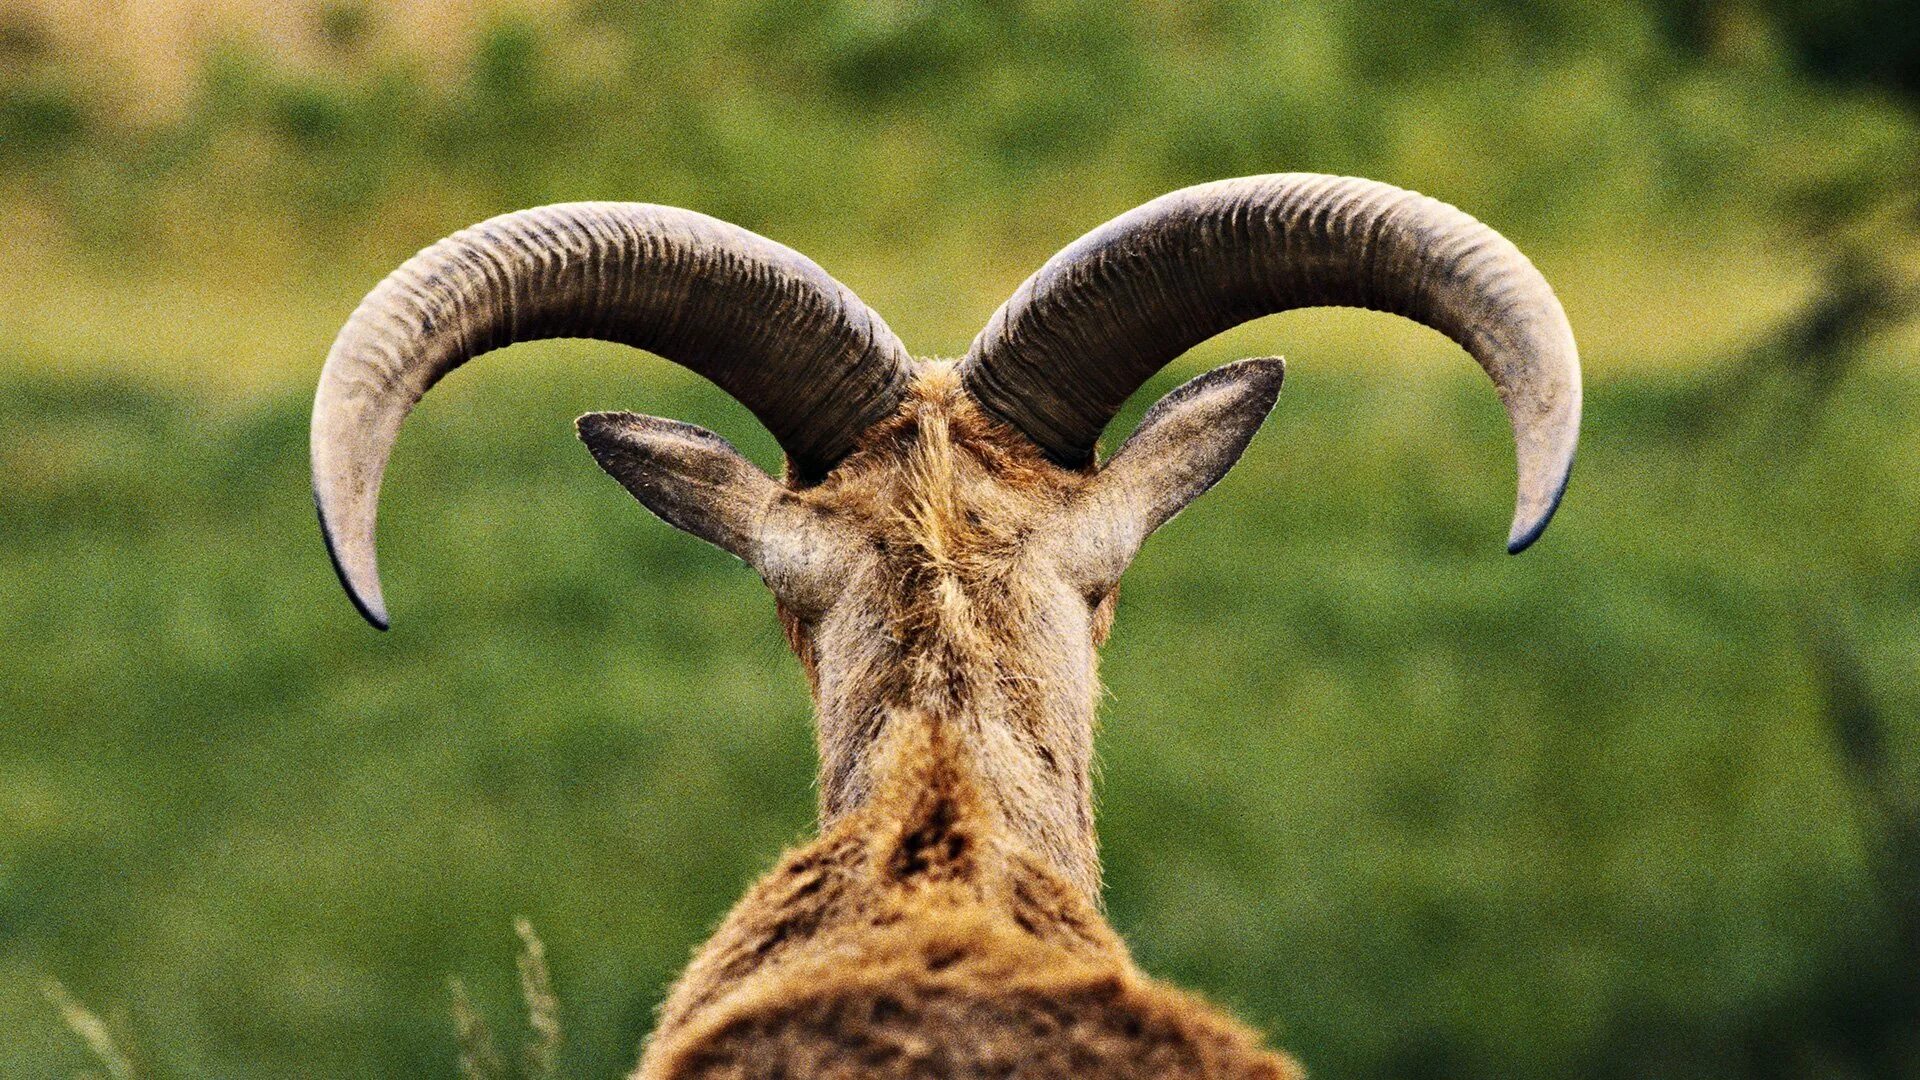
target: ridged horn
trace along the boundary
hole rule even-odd
[[[630,203],[570,203],[517,212],[490,219],[431,245],[393,272],[366,297],[337,336],[321,374],[312,416],[311,447],[315,499],[330,556],[349,595],[367,620],[384,630],[388,621],[377,572],[374,532],[379,487],[390,451],[405,416],[436,381],[474,356],[521,341],[566,337],[603,339],[646,349],[710,379],[746,406],[776,436],[800,482],[816,481],[850,449],[860,432],[893,409],[904,389],[910,355],[881,318],[815,263],[781,244],[705,215],[672,207]]]
[[[1379,182],[1315,174],[1275,174],[1208,183],[1170,193],[1097,227],[1050,259],[993,316],[960,365],[961,379],[986,409],[1017,427],[1062,464],[1084,465],[1102,431],[1129,396],[1171,360],[1215,334],[1266,315],[1306,306],[1352,306],[1400,314],[1438,330],[1464,347],[1490,375],[1511,419],[1518,452],[1518,497],[1507,549],[1522,551],[1546,528],[1564,490],[1577,440],[1582,390],[1577,349],[1562,307],[1544,278],[1512,243],[1465,213],[1436,200]]]

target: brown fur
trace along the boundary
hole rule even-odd
[[[1093,661],[1112,619],[1111,597],[1101,597],[1090,622],[1080,597],[1064,616],[1034,573],[1027,538],[1075,494],[1087,475],[1054,467],[1024,438],[980,412],[944,365],[928,367],[899,413],[870,432],[859,450],[807,496],[837,518],[860,523],[869,547],[865,580],[848,588],[859,595],[824,626],[799,618],[783,606],[782,616],[820,699],[823,819],[829,822],[863,799],[871,787],[869,744],[891,714],[916,709],[954,726],[958,742],[974,746],[985,784],[1008,819],[1091,893],[1099,889],[1091,804],[1092,723],[1099,692]],[[1065,622],[1082,623],[1087,647],[1064,654],[1052,631]],[[834,657],[856,657],[859,665],[831,669]]]
[[[635,1078],[1190,1077],[1290,1080],[1300,1075],[1289,1059],[1261,1050],[1254,1034],[1187,994],[1147,981],[1101,914],[1091,786],[1097,650],[1111,623],[1116,575],[1076,574],[1076,549],[1053,538],[1089,531],[1069,516],[1090,500],[1098,473],[1055,467],[1026,439],[983,414],[943,364],[925,364],[900,411],[865,434],[859,448],[815,488],[753,488],[707,527],[732,539],[750,518],[779,536],[736,543],[774,588],[788,635],[814,686],[822,757],[822,831],[751,888],[696,957],[667,1000]],[[661,461],[595,436],[597,456],[644,500],[688,517],[681,490],[636,473]],[[719,452],[657,424],[649,437],[691,457]],[[732,473],[705,460],[684,470],[707,484]]]
[[[902,716],[889,726],[878,793],[811,843],[793,852],[749,891],[696,958],[664,1008],[637,1079],[804,1077],[1173,1077],[1296,1080],[1299,1070],[1283,1057],[1261,1051],[1254,1034],[1194,998],[1141,977],[1122,943],[1083,895],[1007,834],[968,770],[966,753],[926,716]]]

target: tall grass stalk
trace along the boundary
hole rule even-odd
[[[48,983],[45,989],[46,996],[58,1011],[66,1027],[82,1041],[111,1080],[137,1080],[138,1075],[129,1056],[121,1047],[105,1021],[68,992],[65,986],[56,980]]]

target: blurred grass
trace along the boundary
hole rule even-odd
[[[1295,312],[1223,334],[1140,394],[1128,419],[1181,376],[1240,355],[1286,353],[1294,371],[1270,428],[1221,488],[1159,535],[1128,578],[1109,656],[1102,809],[1112,916],[1152,972],[1213,993],[1327,1077],[1894,1077],[1920,1071],[1910,1023],[1874,1068],[1839,1056],[1826,1025],[1870,1027],[1920,998],[1887,854],[1920,803],[1920,373],[1920,324],[1894,298],[1920,278],[1920,119],[1882,86],[1808,79],[1771,3],[1257,4],[496,4],[295,3],[265,14],[220,0],[135,4],[121,26],[35,0],[0,8],[0,916],[0,1076],[73,1075],[87,1060],[41,992],[57,978],[156,1076],[452,1075],[449,976],[492,1018],[515,1010],[513,918],[542,929],[567,1017],[566,1075],[612,1076],[629,1065],[663,987],[749,878],[810,826],[813,753],[804,685],[750,572],[644,516],[571,439],[571,418],[588,408],[637,408],[716,427],[772,468],[773,445],[741,409],[671,365],[580,342],[526,345],[450,379],[407,427],[383,508],[383,560],[398,629],[366,632],[337,591],[313,526],[303,457],[312,380],[334,329],[377,277],[426,242],[489,214],[561,198],[630,198],[691,205],[801,248],[869,300],[919,353],[952,356],[1023,277],[1078,232],[1176,185],[1287,168],[1367,174],[1454,201],[1515,238],[1558,287],[1590,375],[1583,453],[1563,515],[1534,552],[1502,557],[1512,453],[1493,397],[1455,347],[1402,321],[1361,313]],[[1878,290],[1814,351],[1797,333],[1844,299],[1854,273]],[[1887,742],[1878,795],[1865,790],[1850,726],[1865,717]]]
[[[8,333],[31,363],[139,368],[247,388],[290,374],[368,283],[427,241],[494,213],[567,198],[628,198],[690,206],[766,233],[816,257],[885,313],[918,351],[952,355],[1027,272],[1082,230],[1171,188],[1225,176],[1297,169],[1373,176],[1456,202],[1519,241],[1559,284],[1590,353],[1615,363],[1692,366],[1762,337],[1816,292],[1840,214],[1872,233],[1877,257],[1920,273],[1920,245],[1881,219],[1920,172],[1920,121],[1898,101],[1870,88],[1821,86],[1799,75],[1777,26],[1738,4],[1720,12],[1697,55],[1675,42],[1670,3],[1594,5],[1554,0],[1491,8],[1434,0],[1397,5],[1395,18],[1353,3],[1043,4],[782,3],[706,0],[668,7],[470,2],[445,11],[431,32],[418,4],[294,3],[270,29],[219,0],[182,4],[203,19],[150,17],[149,48],[32,0],[0,14],[0,252],[28,272],[0,275]]]
[[[1111,649],[1101,814],[1114,917],[1150,969],[1225,999],[1326,1075],[1598,1075],[1637,1048],[1678,1046],[1710,1073],[1716,1035],[1831,966],[1871,962],[1884,917],[1865,874],[1867,832],[1842,775],[1807,634],[1838,634],[1857,657],[1909,783],[1916,777],[1920,476],[1920,384],[1897,371],[1864,370],[1807,413],[1788,384],[1760,388],[1753,406],[1698,423],[1698,384],[1670,378],[1607,380],[1593,392],[1581,467],[1563,516],[1536,551],[1512,560],[1497,549],[1510,496],[1505,425],[1477,377],[1367,378],[1298,369],[1267,432],[1224,486],[1159,536],[1129,576]],[[736,405],[697,385],[555,372],[530,381],[506,359],[454,378],[412,420],[390,478],[383,549],[398,628],[384,637],[360,627],[324,565],[306,496],[304,393],[225,403],[106,378],[16,378],[0,390],[0,460],[12,481],[0,514],[0,615],[11,655],[0,695],[0,843],[0,1073],[29,1076],[78,1057],[38,993],[47,976],[132,1019],[133,1045],[170,1076],[448,1075],[454,1055],[443,986],[455,974],[498,1016],[514,1001],[509,928],[519,914],[543,928],[570,1021],[569,1074],[613,1075],[629,1061],[665,981],[752,874],[809,827],[812,755],[804,687],[751,572],[647,517],[573,445],[568,420],[586,407],[638,407],[719,427],[769,464],[773,448]]]
[[[307,276],[247,267],[161,278],[113,273],[57,253],[43,256],[49,272],[0,278],[0,305],[11,350],[0,350],[0,378],[41,373],[115,376],[166,387],[188,382],[204,393],[224,397],[276,391],[311,383],[334,333],[366,289],[425,242],[425,233],[390,237],[378,267],[330,268]],[[1710,366],[1767,337],[1806,303],[1815,283],[1800,247],[1790,238],[1742,230],[1683,240],[1653,235],[1614,236],[1607,245],[1561,246],[1517,237],[1553,282],[1580,333],[1583,354],[1602,370],[1686,370]],[[1000,271],[977,265],[963,219],[955,218],[954,237],[912,252],[835,250],[819,256],[826,268],[877,309],[916,353],[959,356],[996,306],[1055,250],[1100,221],[1063,217],[1024,261]],[[1446,363],[1449,342],[1358,313],[1327,312],[1258,322],[1212,350],[1215,356],[1285,353],[1327,363],[1411,371]],[[1903,362],[1914,350],[1888,349],[1888,358]]]

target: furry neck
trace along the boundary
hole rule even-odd
[[[866,433],[862,447],[814,495],[818,501],[869,528],[873,552],[856,564],[847,602],[816,625],[787,627],[814,683],[822,756],[822,822],[827,825],[868,802],[881,782],[884,741],[914,727],[933,727],[931,743],[977,781],[999,827],[1094,900],[1100,888],[1091,791],[1092,743],[1097,696],[1096,651],[1112,615],[1109,601],[1093,609],[1035,564],[1030,539],[1087,475],[1051,466],[1030,442],[981,412],[945,364],[924,364],[899,414]]]
[[[890,793],[932,768],[945,775],[964,776],[988,812],[983,820],[1001,834],[1006,845],[1031,852],[1077,889],[1088,903],[1099,906],[1100,871],[1094,826],[1091,779],[1091,714],[1080,720],[1078,738],[1039,734],[1039,729],[1060,722],[975,708],[941,712],[906,705],[884,709],[865,725],[859,750],[839,768],[828,767],[822,774],[840,779],[822,784],[822,829],[870,804],[897,801]],[[822,720],[823,756],[836,757],[826,733],[841,726]],[[939,761],[916,761],[915,755],[935,755]]]

